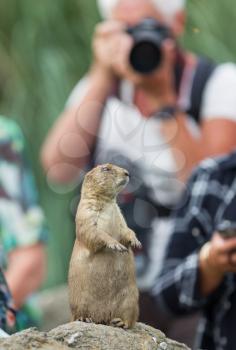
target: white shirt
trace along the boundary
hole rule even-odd
[[[168,208],[177,204],[184,185],[177,180],[178,169],[167,141],[160,132],[160,120],[154,117],[148,118],[143,117],[140,112],[133,104],[133,87],[125,81],[121,88],[121,99],[110,97],[107,101],[101,121],[94,157],[94,163],[99,164],[109,162],[126,167],[131,173],[131,190],[141,190],[147,193],[154,203],[146,203],[147,207],[139,207],[140,199],[136,198],[134,202],[133,213],[133,219],[135,223],[141,230],[145,228],[151,231],[151,237],[149,234],[148,264],[144,261],[137,263],[137,271],[141,271],[145,265],[145,271],[137,274],[137,281],[140,290],[149,290],[153,284],[161,268],[172,226],[171,218],[160,218],[154,205],[158,204]],[[201,111],[201,121],[215,118],[225,118],[236,122],[236,65],[228,63],[218,66],[213,72],[206,85],[203,93]],[[88,78],[84,78],[77,85],[71,94],[67,103],[67,107],[78,107],[87,90],[88,84]],[[190,92],[188,88],[179,97],[179,105],[187,111],[190,103]],[[196,138],[199,134],[199,126],[189,117],[189,129]],[[147,208],[154,213],[150,222],[149,216],[145,217]],[[182,154],[179,154],[180,161],[179,166],[183,165],[185,160]],[[194,74],[190,72],[189,76],[192,82]]]
[[[160,131],[160,121],[156,118],[144,118],[139,111],[132,103],[132,89],[129,84],[124,83],[121,89],[121,100],[115,97],[110,97],[106,104],[101,122],[95,154],[95,163],[114,162],[118,154],[122,155],[128,160],[137,166],[140,172],[139,178],[143,180],[145,184],[150,190],[151,195],[156,202],[168,206],[176,203],[182,190],[184,185],[177,180],[177,172],[181,169],[178,169],[167,141],[163,137]],[[205,87],[203,94],[201,110],[201,120],[223,118],[236,121],[236,66],[231,63],[226,63],[220,65],[214,70]],[[88,78],[84,78],[76,85],[69,98],[67,103],[67,107],[79,105],[81,100],[87,91],[88,82]],[[189,123],[189,127],[194,133],[193,125],[194,123],[190,118]],[[180,160],[180,166],[185,161],[182,154],[179,154]]]

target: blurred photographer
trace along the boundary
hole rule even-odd
[[[48,177],[55,182],[67,182],[77,179],[83,169],[99,163],[110,162],[126,167],[131,174],[131,182],[128,189],[119,199],[129,226],[134,229],[143,243],[144,251],[137,256],[137,268],[138,282],[141,292],[141,320],[160,327],[160,315],[153,309],[152,300],[148,297],[149,290],[160,269],[170,230],[170,211],[178,203],[185,181],[194,165],[206,157],[229,152],[236,146],[236,68],[232,63],[215,66],[212,62],[185,51],[177,45],[177,38],[183,33],[185,21],[185,0],[99,0],[98,5],[105,20],[96,27],[93,40],[93,61],[88,75],[79,82],[69,98],[65,109],[49,134],[42,150],[42,162]]]
[[[182,199],[182,206],[175,214],[172,233],[170,237],[161,273],[154,285],[153,294],[158,302],[159,307],[161,306],[172,315],[179,316],[190,314],[198,310],[203,310],[203,316],[199,325],[198,332],[194,349],[201,349],[214,350],[218,349],[227,350],[232,350],[236,348],[236,336],[235,332],[236,316],[236,210],[236,184],[235,180],[236,168],[236,151],[229,156],[213,159],[205,160],[194,173],[188,184],[187,190]]]

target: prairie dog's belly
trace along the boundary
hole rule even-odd
[[[135,268],[133,254],[131,250],[122,253],[118,251],[110,251],[109,248],[105,248],[100,252],[92,253],[77,240],[76,241],[72,256],[71,262],[79,268],[86,266],[87,268],[87,273],[92,272],[96,270],[100,270],[104,273],[105,277],[108,271],[112,273],[127,270],[128,265]]]
[[[72,256],[71,263],[72,270],[74,271],[76,278],[82,285],[83,283],[85,289],[89,284],[90,293],[95,297],[106,298],[109,290],[113,293],[118,291],[117,288],[126,288],[130,283],[134,283],[135,275],[135,268],[133,254],[131,251],[123,253],[105,250],[95,254],[91,254],[88,249],[83,246],[77,241],[75,244]],[[83,276],[82,280],[79,276]]]
[[[114,238],[118,240],[120,239],[120,232],[122,225],[122,219],[121,221],[119,210],[118,210],[116,205],[107,205],[104,209],[99,216],[97,224],[98,225],[98,229],[100,229],[104,231]]]

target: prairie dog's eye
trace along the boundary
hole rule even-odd
[[[107,172],[111,170],[109,167],[105,166],[100,169],[104,172]]]

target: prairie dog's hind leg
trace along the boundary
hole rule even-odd
[[[114,327],[118,327],[120,328],[127,329],[129,328],[128,323],[127,321],[124,321],[120,318],[115,318],[111,320],[110,325]]]
[[[93,323],[93,322],[92,318],[84,317],[78,317],[72,316],[71,318],[71,322],[79,321],[82,322],[89,323]]]
[[[78,321],[88,323],[93,323],[93,322],[92,318],[79,317],[77,320]]]

